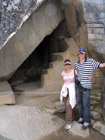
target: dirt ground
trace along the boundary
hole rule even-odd
[[[34,106],[38,108],[43,111],[46,107],[46,105],[51,104],[49,103],[54,103],[55,101],[59,101],[59,95],[50,95],[36,96],[32,95],[34,96],[25,96],[24,94],[22,95],[17,95],[16,100],[17,98],[17,104],[25,106]],[[68,131],[64,129],[66,128],[63,127],[61,128],[57,131],[41,139],[42,140],[84,140],[84,139],[84,138],[76,136],[74,136],[70,135]],[[105,136],[102,135],[97,131],[92,128],[92,125],[89,130],[90,132],[90,136],[86,138],[85,139],[86,140],[105,140]],[[63,116],[62,118],[64,118]]]

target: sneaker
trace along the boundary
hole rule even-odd
[[[65,129],[68,130],[71,128],[71,124],[66,124]]]
[[[83,124],[84,120],[83,122],[83,118],[79,118],[79,120],[77,122],[81,124]]]
[[[88,128],[90,124],[88,122],[84,122],[82,126],[82,129],[84,129]]]

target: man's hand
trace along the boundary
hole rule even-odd
[[[99,67],[102,68],[104,68],[105,67],[105,63],[101,63]]]

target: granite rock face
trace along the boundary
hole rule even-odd
[[[81,0],[83,5],[84,11],[84,18],[87,23],[89,23],[100,22],[101,20],[100,15],[102,11],[103,13],[103,6],[104,8],[103,1],[104,0],[91,0],[93,1],[89,0]]]
[[[36,5],[37,0],[1,0],[0,3],[0,47],[1,49],[4,42],[5,42],[8,37],[17,27],[18,26],[19,26],[22,20],[29,10]]]

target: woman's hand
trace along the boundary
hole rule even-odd
[[[93,80],[93,76],[89,76],[91,77],[88,77],[88,80]]]

